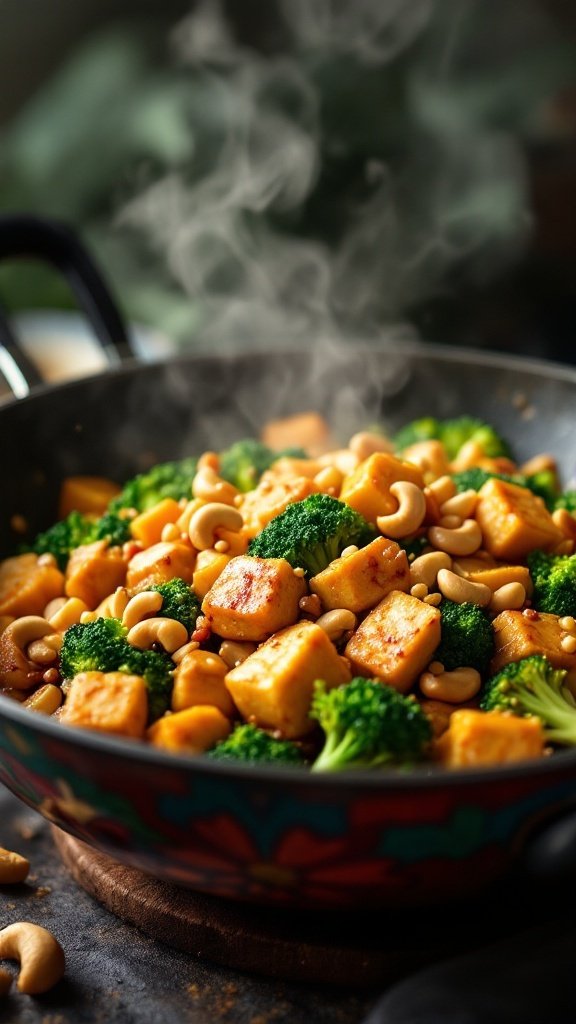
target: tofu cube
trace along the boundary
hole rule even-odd
[[[484,584],[490,588],[493,592],[503,586],[513,582],[518,582],[523,586],[527,594],[531,594],[533,587],[529,571],[527,566],[506,564],[488,563],[482,559],[466,558],[459,558],[455,564],[456,568],[461,572],[463,576],[473,582]]]
[[[494,557],[511,562],[524,560],[528,552],[536,548],[549,549],[560,543],[564,538],[541,499],[526,488],[494,478],[487,481],[480,490],[475,515],[483,534],[484,546]]]
[[[311,591],[319,596],[325,610],[345,608],[355,613],[361,612],[373,607],[392,590],[409,591],[409,566],[406,554],[394,541],[384,537],[379,537],[352,555],[337,559],[309,581]]]
[[[206,595],[216,580],[230,560],[231,556],[226,553],[220,553],[212,549],[207,549],[198,553],[194,570],[192,582],[193,589],[198,598],[202,600]]]
[[[566,652],[560,644],[565,632],[560,626],[558,616],[529,609],[525,612],[507,610],[499,614],[492,622],[495,638],[495,651],[491,664],[491,671],[494,673],[507,664],[535,654],[543,654],[554,667],[566,669],[570,675],[568,682],[576,681],[576,653]]]
[[[96,608],[98,604],[118,587],[124,584],[126,576],[126,564],[122,556],[121,549],[115,547],[110,548],[104,539],[87,545],[80,546],[73,551],[69,559],[66,571],[65,593],[69,597],[79,598],[91,609]]]
[[[244,521],[242,533],[249,538],[253,538],[274,518],[284,511],[289,504],[300,501],[319,490],[311,479],[305,476],[286,477],[267,470],[263,475],[256,489],[247,493],[240,508]]]
[[[535,717],[524,718],[505,713],[495,712],[487,713],[472,709],[458,709],[451,715],[449,728],[437,743],[437,749],[443,764],[450,768],[485,765],[504,764],[544,756],[544,734],[539,720]]]
[[[409,691],[422,671],[427,667],[441,639],[441,614],[439,610],[399,590],[393,590],[366,617],[348,642],[345,652],[354,673],[379,678],[402,693]]]
[[[239,556],[229,561],[206,595],[202,603],[202,611],[208,620],[213,631],[226,639],[255,641],[260,643],[273,633],[297,621],[299,613],[299,601],[306,591],[306,582],[294,574],[294,570],[285,559],[264,559],[248,556]]]
[[[292,739],[306,735],[314,729],[315,723],[308,717],[315,679],[324,679],[329,689],[350,681],[350,672],[346,661],[340,657],[326,633],[314,623],[304,620],[275,634],[244,661],[229,672],[226,678],[226,685],[242,717],[264,728],[276,730],[285,738]]]
[[[230,718],[234,716],[235,708],[225,683],[225,677],[229,670],[228,666],[221,657],[211,652],[200,650],[194,650],[187,654],[178,665],[174,673],[174,683],[171,700],[172,711],[178,712],[197,705],[215,706],[225,715]]]
[[[15,617],[30,615],[41,615],[47,604],[53,599],[64,594],[64,576],[56,566],[39,564],[37,555],[33,553],[26,553],[8,558],[0,562],[0,615],[9,615]]]
[[[60,717],[60,721],[73,726],[135,738],[143,738],[145,731],[148,714],[148,703],[146,683],[142,677],[118,672],[104,673],[96,671],[79,673],[72,681]]]
[[[228,736],[232,728],[229,720],[217,707],[198,705],[160,718],[147,730],[147,738],[153,745],[175,753],[200,754],[210,749]]]
[[[182,513],[182,509],[177,501],[171,498],[165,498],[151,508],[141,513],[130,522],[130,531],[133,537],[142,543],[145,548],[160,542],[163,529],[166,525],[176,523]]]
[[[420,487],[425,486],[421,471],[414,465],[385,452],[376,452],[361,463],[352,473],[345,477],[340,494],[340,499],[348,504],[368,520],[375,523],[378,516],[391,514],[398,508],[397,498],[390,494],[390,485],[400,480],[412,482]]]
[[[148,589],[152,586],[161,584],[177,577],[184,579],[186,583],[191,583],[195,564],[196,554],[192,546],[179,542],[159,542],[133,556],[129,563],[126,579],[126,586],[131,590],[141,591]]]

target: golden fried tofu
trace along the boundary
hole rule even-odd
[[[494,673],[507,664],[535,654],[544,655],[554,667],[567,669],[576,682],[576,653],[568,653],[560,644],[565,632],[560,626],[558,616],[529,609],[523,612],[508,610],[499,614],[492,622],[495,638],[495,651],[491,664],[491,671]]]
[[[290,447],[301,447],[312,456],[325,451],[331,446],[331,438],[329,426],[324,418],[316,412],[310,411],[277,420],[269,421],[262,430],[261,441],[273,450],[280,450]]]
[[[449,727],[437,743],[437,750],[444,765],[451,768],[509,763],[542,756],[544,752],[544,735],[539,719],[532,717],[525,718],[495,711],[487,713],[472,709],[458,709],[451,715]]]
[[[242,717],[264,728],[276,730],[285,738],[292,739],[306,735],[314,729],[314,723],[308,715],[315,679],[323,679],[329,688],[349,682],[351,676],[347,663],[339,654],[325,632],[314,623],[304,620],[273,635],[242,663],[231,670],[226,677],[226,684]]]
[[[480,488],[475,517],[482,531],[485,548],[495,557],[509,562],[522,561],[531,550],[538,548],[548,550],[563,541],[563,535],[556,525],[541,499],[526,488],[492,477]]]
[[[279,475],[270,470],[263,474],[257,487],[246,494],[240,508],[244,521],[242,532],[248,538],[254,537],[274,518],[283,512],[289,504],[303,500],[319,490],[311,478],[302,475],[294,477]]]
[[[353,672],[361,675],[378,677],[402,693],[409,691],[422,671],[427,667],[441,639],[441,615],[439,610],[399,590],[394,590],[389,593],[364,619],[346,646],[345,653],[350,662]]]
[[[201,601],[208,592],[231,558],[230,554],[224,553],[220,553],[212,549],[207,549],[198,553],[192,580],[192,586],[195,593]]]
[[[134,738],[143,738],[145,731],[148,713],[148,700],[146,683],[142,677],[118,672],[102,673],[95,670],[78,674],[72,680],[60,718],[61,722],[82,728],[121,735]]]
[[[157,747],[177,753],[200,754],[210,749],[218,742],[225,739],[231,731],[231,722],[216,706],[198,705],[160,718],[149,728],[146,735],[148,740]]]
[[[186,655],[178,665],[174,673],[174,683],[171,700],[171,710],[177,712],[196,705],[216,706],[226,717],[233,717],[235,712],[234,705],[224,681],[230,667],[223,659],[212,652],[201,650],[193,650]]]
[[[0,615],[9,615],[16,617],[27,615],[41,615],[48,602],[64,594],[64,575],[56,566],[39,563],[36,553],[26,553],[6,559],[0,563]]]
[[[303,578],[296,576],[292,567],[285,559],[265,559],[248,556],[239,556],[229,561],[206,595],[202,603],[202,611],[214,632],[227,639],[260,642],[276,631],[296,622],[299,614],[299,601],[306,591],[306,584]]]
[[[126,586],[131,590],[147,590],[152,586],[161,584],[177,577],[184,579],[186,583],[191,583],[196,559],[196,552],[191,546],[180,542],[159,542],[133,556],[129,563],[126,578]]]
[[[145,548],[160,541],[163,529],[166,525],[176,523],[182,513],[182,509],[177,501],[172,498],[165,498],[152,507],[141,513],[130,521],[130,531],[133,537],[142,543]]]
[[[378,516],[391,514],[398,508],[398,501],[390,492],[390,485],[400,480],[412,482],[420,487],[425,486],[421,471],[414,465],[385,452],[376,452],[365,460],[351,473],[345,477],[340,494],[340,499],[348,504],[368,520],[375,523]]]
[[[106,597],[124,584],[126,576],[126,564],[122,556],[121,549],[116,547],[110,548],[107,541],[101,540],[91,544],[79,546],[71,553],[66,570],[65,594],[69,597],[76,597],[85,602],[89,609],[94,609]]]
[[[385,537],[379,537],[353,554],[335,560],[309,581],[311,591],[319,596],[325,610],[344,608],[357,613],[373,607],[391,590],[409,590],[409,565],[405,551],[395,542]]]

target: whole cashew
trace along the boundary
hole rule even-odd
[[[416,485],[408,481],[397,481],[390,486],[390,492],[398,501],[399,505],[397,511],[389,515],[378,516],[376,520],[378,528],[383,535],[393,538],[399,538],[407,536],[416,531],[421,525],[426,513],[426,499],[421,489]]]
[[[479,692],[481,684],[481,676],[478,671],[470,667],[463,667],[453,670],[435,674],[429,671],[422,674],[419,679],[420,688],[423,694],[430,699],[438,700],[450,703],[460,703],[470,700]]]
[[[478,493],[472,489],[468,489],[452,496],[443,502],[440,507],[440,511],[442,516],[456,515],[463,520],[470,517],[475,511],[478,500]]]
[[[347,609],[332,609],[319,617],[316,621],[316,625],[320,626],[331,640],[335,640],[342,636],[345,632],[355,629],[357,622],[355,614]]]
[[[20,992],[33,995],[45,992],[54,986],[62,977],[65,969],[65,958],[62,948],[56,939],[48,930],[29,922],[17,922],[0,931],[0,957],[19,960],[21,967],[17,986]]]
[[[159,611],[162,606],[163,600],[162,594],[156,591],[142,591],[129,600],[124,609],[122,617],[122,624],[129,630],[138,623],[155,612]]]
[[[0,885],[23,882],[29,873],[30,863],[26,858],[14,852],[0,848]]]
[[[204,465],[197,472],[192,482],[192,493],[194,497],[209,502],[220,502],[232,506],[240,493],[236,487],[219,477],[217,472],[210,465]]]
[[[379,452],[386,452],[391,453],[394,449],[392,443],[383,435],[372,432],[365,431],[354,434],[350,439],[348,446],[351,451],[357,456],[360,461],[363,461],[373,454]]]
[[[470,555],[477,551],[482,542],[482,534],[479,524],[473,519],[465,519],[461,526],[454,529],[438,526],[432,526],[428,532],[428,539],[434,547],[453,555]]]
[[[205,550],[214,546],[216,530],[221,527],[238,533],[243,525],[243,517],[236,507],[219,502],[211,502],[196,510],[191,518],[189,528],[189,535],[193,545],[199,550]]]
[[[488,586],[468,580],[447,569],[441,569],[438,574],[437,585],[443,596],[456,603],[471,603],[483,607],[488,606],[492,599],[492,591]]]
[[[440,551],[433,551],[420,556],[413,561],[410,566],[410,582],[412,586],[418,584],[424,584],[430,589],[435,585],[438,573],[442,569],[450,569],[452,566],[452,559],[446,552]]]
[[[131,628],[126,638],[130,644],[141,649],[150,649],[154,643],[160,643],[167,653],[172,653],[187,643],[188,633],[185,626],[175,619],[156,617],[142,620]]]
[[[20,617],[14,620],[6,629],[6,633],[10,633],[13,643],[24,652],[29,644],[33,641],[54,633],[54,626],[41,616],[30,615]]]
[[[526,600],[526,591],[524,586],[519,582],[512,582],[503,585],[493,592],[492,598],[490,602],[490,609],[492,612],[499,613],[505,610],[517,610],[523,607]]]

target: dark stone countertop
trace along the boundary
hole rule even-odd
[[[66,977],[50,992],[40,997],[21,995],[13,984],[10,994],[0,1000],[0,1024],[178,1024],[342,1024],[359,1024],[375,1001],[377,994],[299,985],[242,974],[202,962],[155,941],[111,915],[73,882],[56,853],[47,822],[18,801],[0,785],[0,845],[27,856],[32,866],[28,880],[22,885],[0,887],[0,928],[23,919],[48,927],[63,945],[67,961]]]

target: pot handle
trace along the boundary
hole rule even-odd
[[[114,366],[134,356],[123,319],[101,272],[80,240],[68,225],[59,221],[23,214],[0,216],[0,260],[23,258],[49,263],[63,274],[90,324],[110,365]],[[0,310],[0,370],[17,398],[25,397],[32,388],[42,383],[39,373],[21,349],[6,317]]]

